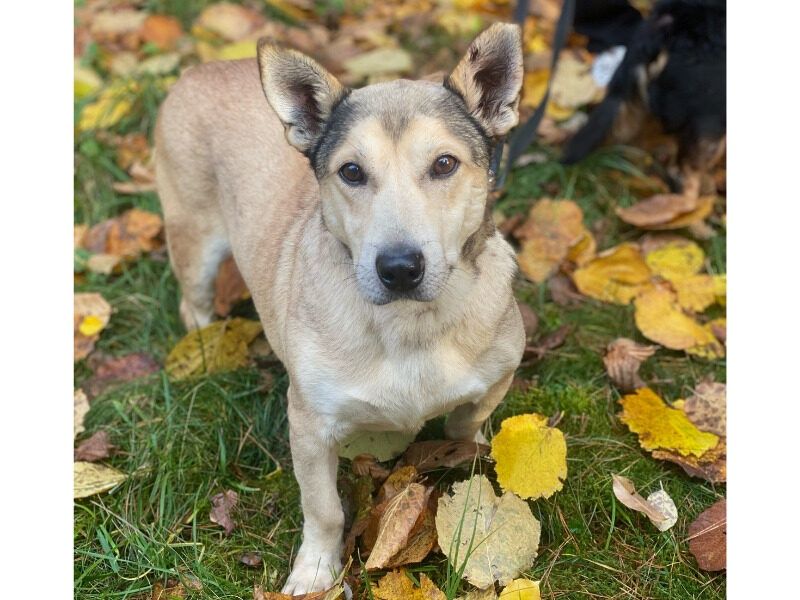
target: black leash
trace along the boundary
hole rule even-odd
[[[553,78],[560,53],[564,47],[574,19],[575,9],[575,0],[563,0],[561,12],[557,23],[552,45],[552,54],[549,79],[546,91],[540,103],[533,114],[527,121],[512,132],[508,143],[509,149],[505,167],[501,169],[501,164],[505,144],[505,140],[499,140],[494,149],[491,166],[492,173],[498,174],[493,189],[501,190],[513,164],[534,141],[548,102]],[[523,28],[529,5],[529,0],[518,0],[514,13],[514,21]]]

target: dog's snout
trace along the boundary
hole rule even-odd
[[[416,288],[421,282],[424,276],[425,262],[423,254],[416,250],[402,248],[380,253],[376,259],[376,270],[380,280],[387,289],[394,292],[405,292]]]

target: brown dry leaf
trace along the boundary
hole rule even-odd
[[[239,302],[250,298],[250,293],[240,273],[233,257],[229,256],[226,260],[221,263],[215,281],[214,310],[217,315],[221,317],[225,317],[229,315],[234,305]]]
[[[694,522],[690,525],[688,530],[689,549],[696,559],[700,568],[707,571],[719,571],[726,568],[727,525],[726,520],[726,499],[721,499],[700,514]]]
[[[552,300],[560,306],[572,306],[577,304],[584,298],[577,290],[571,278],[563,273],[557,273],[548,280],[548,287]]]
[[[244,552],[239,558],[239,562],[249,567],[258,568],[263,564],[262,554],[258,552]]]
[[[379,504],[394,497],[411,483],[415,482],[419,479],[419,475],[417,469],[411,465],[396,468],[386,480],[381,487],[377,495],[376,499]]]
[[[698,457],[690,455],[686,456],[666,450],[656,450],[651,453],[653,457],[660,460],[665,460],[679,465],[688,475],[701,478],[713,483],[725,483],[727,474],[726,463],[726,438],[720,438],[718,445]]]
[[[116,150],[115,162],[123,170],[128,171],[135,163],[139,163],[143,164],[147,163],[151,155],[151,150],[146,135],[138,132],[134,132],[123,136],[111,136],[105,135]]]
[[[182,26],[179,20],[172,16],[159,14],[152,14],[146,18],[139,32],[143,42],[152,44],[163,51],[173,50],[177,42],[183,34]]]
[[[367,453],[358,455],[351,460],[351,467],[354,473],[359,476],[366,476],[380,481],[384,480],[390,475],[390,471],[381,465],[373,455]]]
[[[105,356],[97,357],[93,356],[90,360],[90,366],[95,374],[86,382],[85,386],[89,396],[93,398],[97,396],[109,387],[115,384],[127,382],[152,374],[160,370],[160,365],[152,356],[144,352],[137,352],[114,358]]]
[[[549,352],[563,345],[567,337],[572,330],[572,326],[568,324],[564,324],[554,331],[541,337],[533,344],[525,346],[523,357],[523,361],[529,361],[534,358],[539,359],[543,357]]]
[[[378,525],[377,537],[365,565],[366,569],[370,570],[386,568],[391,562],[391,558],[401,551],[408,543],[411,532],[425,508],[433,488],[429,488],[417,483],[411,483],[388,501],[382,512]]]
[[[88,356],[94,348],[95,342],[99,339],[100,333],[109,322],[111,314],[111,307],[105,299],[98,293],[75,293],[74,298],[74,361],[76,362]]]
[[[517,302],[520,311],[527,340],[531,341],[538,328],[539,320],[536,313],[528,304],[518,301]]]
[[[686,215],[697,208],[697,199],[689,195],[669,194],[658,194],[626,208],[617,208],[615,212],[625,222],[638,227],[644,227],[661,226],[675,220],[679,216]]]
[[[515,230],[516,237],[523,240],[521,249],[518,257],[520,268],[527,277],[537,283],[541,283],[554,273],[566,258],[571,248],[585,237],[586,231],[583,222],[583,213],[579,206],[571,200],[552,200],[544,197],[532,207],[526,222]]]
[[[606,302],[621,304],[627,304],[643,290],[650,286],[651,273],[643,259],[636,244],[624,243],[601,253],[593,260],[573,272],[572,277],[578,290],[584,295]]]
[[[156,191],[155,172],[154,167],[152,163],[145,164],[136,161],[129,169],[130,180],[121,182],[114,182],[112,185],[113,190],[120,194],[139,194]],[[160,69],[164,69],[168,72],[177,66],[177,62],[176,55],[160,55],[150,60],[159,61],[158,63],[151,62],[149,67],[151,70]],[[143,62],[141,67],[146,67]]]
[[[127,475],[113,468],[101,464],[97,464],[83,461],[78,461],[73,463],[74,477],[74,492],[73,497],[76,499],[83,498],[110,490],[127,479]]]
[[[112,273],[120,271],[121,257],[110,254],[102,254],[92,254],[87,260],[86,265],[89,270],[94,273],[106,275],[111,275]]]
[[[236,525],[235,521],[231,518],[231,513],[238,502],[238,493],[232,490],[226,490],[217,494],[211,498],[212,508],[210,515],[211,522],[218,524],[224,528],[226,535],[230,535]]]
[[[80,433],[85,430],[84,423],[84,419],[90,408],[87,396],[81,388],[74,391],[74,439]]]
[[[634,301],[635,311],[635,320],[637,327],[645,337],[667,348],[686,351],[691,354],[710,359],[719,358],[725,355],[724,348],[710,330],[706,328],[682,310],[674,293],[666,287],[656,286],[642,292]]]
[[[635,487],[630,479],[616,474],[612,474],[612,486],[615,497],[625,506],[635,511],[645,514],[654,526],[662,532],[672,527],[677,522],[677,509],[671,499],[667,503],[662,502],[660,496],[656,497],[658,503],[651,502],[649,497],[647,500],[637,493]]]
[[[678,229],[696,224],[701,222],[712,212],[716,196],[702,196],[697,199],[696,208],[686,213],[679,215],[670,221],[660,224],[656,224],[642,227],[643,229],[660,230],[667,230]]]
[[[101,222],[90,229],[84,241],[84,247],[94,253],[112,254],[127,259],[137,258],[142,252],[149,252],[160,248],[163,244],[159,238],[163,225],[161,217],[156,214],[134,208],[126,211],[120,216]]]
[[[397,465],[410,465],[415,467],[418,473],[424,473],[443,468],[451,468],[467,462],[472,463],[476,458],[487,456],[491,446],[470,441],[450,440],[431,440],[411,443]]]
[[[435,493],[430,496],[428,503],[409,534],[406,546],[402,549],[387,562],[386,568],[393,568],[404,565],[418,563],[425,559],[437,544],[437,537],[434,512],[438,501],[438,497]]]
[[[722,436],[726,436],[726,384],[712,381],[703,381],[696,386],[692,395],[684,403],[682,409],[693,423],[700,429]]]
[[[504,586],[531,566],[537,554],[541,529],[528,504],[511,492],[506,492],[500,499],[496,496],[489,480],[483,475],[475,475],[469,480],[453,484],[452,495],[445,494],[439,500],[436,518],[436,526],[440,548],[457,571],[463,569],[463,578],[483,590],[498,581]]]
[[[210,5],[204,9],[195,22],[192,28],[192,34],[201,39],[212,39],[216,37],[229,41],[239,41],[263,26],[265,19],[260,13],[253,9],[227,2],[221,2]]]
[[[191,331],[170,351],[165,363],[165,369],[172,378],[178,380],[201,374],[230,370],[246,366],[248,359],[248,346],[263,330],[261,322],[238,318],[216,321],[205,327]]]
[[[184,587],[181,583],[174,580],[169,580],[164,584],[158,581],[153,585],[150,600],[180,600],[186,597],[186,591]]]
[[[628,392],[646,386],[639,374],[639,369],[642,363],[653,355],[657,351],[658,346],[647,346],[639,344],[627,338],[617,338],[608,345],[603,361],[608,375],[616,387],[623,391]]]
[[[420,587],[415,587],[411,580],[402,569],[387,574],[378,581],[376,585],[371,585],[371,595],[376,600],[446,600],[445,594],[423,573],[419,574]]]
[[[74,456],[75,461],[95,462],[102,459],[109,457],[116,448],[110,441],[108,432],[101,430],[96,432],[89,438],[82,442],[75,451]]]

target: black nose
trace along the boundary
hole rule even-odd
[[[423,279],[425,266],[424,258],[421,252],[404,249],[383,252],[376,257],[376,269],[379,277],[384,286],[391,291],[400,292],[410,291],[418,286]]]

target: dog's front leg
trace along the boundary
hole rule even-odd
[[[341,568],[341,555],[344,518],[336,484],[338,457],[335,443],[323,430],[318,418],[309,411],[290,386],[288,408],[291,450],[294,472],[300,488],[302,509],[304,518],[302,543],[294,562],[292,571],[283,589],[283,593],[296,595],[329,589]]]
[[[449,416],[445,425],[445,436],[449,439],[475,441],[479,443],[488,443],[481,430],[484,423],[504,397],[511,384],[514,373],[512,372],[493,385],[479,401],[458,406]]]

